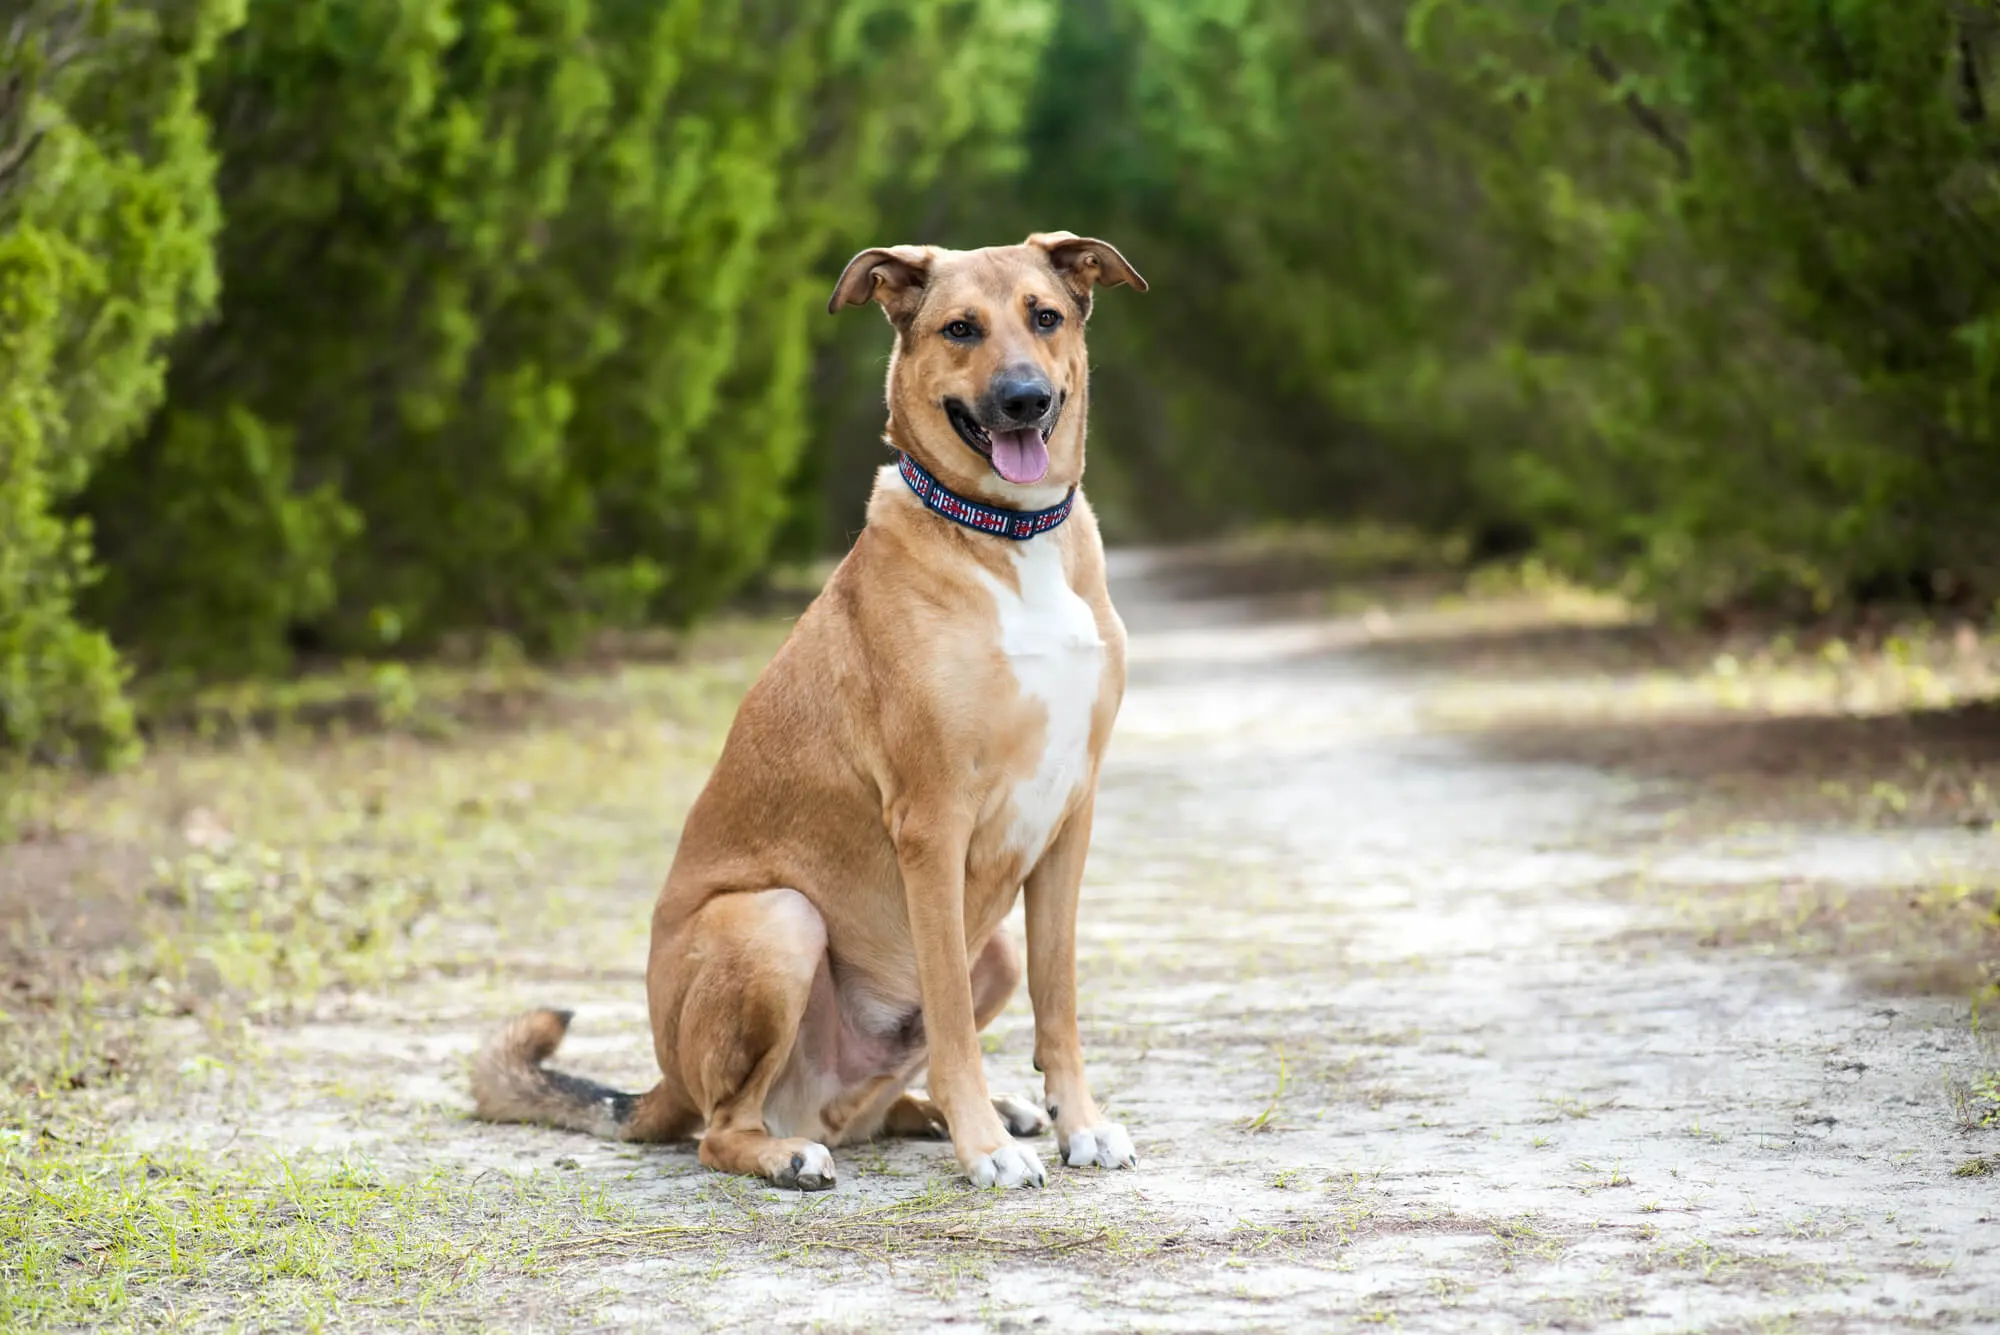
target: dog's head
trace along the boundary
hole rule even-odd
[[[1088,382],[1084,332],[1094,286],[1128,284],[1144,292],[1147,283],[1116,249],[1103,241],[1057,232],[1035,234],[1019,245],[959,252],[921,245],[866,249],[850,261],[829,299],[829,311],[879,301],[897,333],[888,380],[889,438],[955,491],[1023,509],[1053,504],[1082,477]]]

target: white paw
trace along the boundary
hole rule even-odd
[[[993,1098],[992,1103],[1011,1135],[1017,1138],[1038,1136],[1047,1132],[1051,1124],[1045,1112],[1034,1103],[1011,1095],[1001,1095]]]
[[[991,1153],[980,1157],[968,1175],[977,1187],[1041,1187],[1045,1185],[1046,1175],[1039,1158],[1030,1148],[1009,1143],[1004,1144]]]
[[[836,1174],[833,1156],[825,1146],[817,1143],[808,1143],[800,1150],[794,1153],[785,1168],[773,1179],[774,1185],[806,1191],[830,1190],[836,1183]]]
[[[1101,1124],[1094,1127],[1071,1132],[1064,1150],[1064,1161],[1071,1167],[1131,1168],[1136,1165],[1136,1156],[1132,1142],[1124,1128],[1117,1124]]]

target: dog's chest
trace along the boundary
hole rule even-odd
[[[1054,534],[1021,543],[1011,554],[1016,563],[1019,592],[999,579],[986,578],[996,604],[999,644],[1023,697],[1046,715],[1032,770],[1014,781],[1006,844],[1033,864],[1041,855],[1076,790],[1089,773],[1091,727],[1102,684],[1105,650],[1092,607],[1069,586]]]

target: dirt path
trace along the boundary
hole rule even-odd
[[[133,1116],[140,1144],[333,1151],[475,1195],[501,1178],[549,1183],[572,1199],[528,1266],[475,1270],[454,1290],[459,1306],[506,1330],[1200,1331],[1344,1329],[1378,1322],[1416,1330],[1976,1329],[2000,1320],[2000,1178],[1954,1174],[2000,1146],[1954,1098],[1997,1065],[1959,1004],[1882,998],[1802,963],[1692,949],[1657,931],[1665,912],[1601,888],[1641,871],[1655,887],[1786,876],[1891,881],[2000,860],[1994,837],[1782,833],[1696,844],[1666,836],[1629,785],[1584,768],[1501,763],[1422,726],[1429,677],[1391,672],[1344,647],[1353,628],[1294,618],[1286,605],[1176,597],[1151,558],[1121,555],[1113,570],[1133,645],[1132,685],[1103,785],[1082,930],[1085,1039],[1101,1101],[1136,1134],[1141,1168],[1117,1175],[1058,1170],[1046,1193],[972,1193],[957,1186],[946,1146],[913,1143],[841,1151],[839,1191],[814,1200],[716,1179],[683,1148],[641,1151],[540,1130],[468,1124],[462,1060],[492,1021],[530,1002],[576,1006],[572,1064],[638,1086],[648,1078],[641,983],[644,907],[660,868],[634,856],[609,886],[550,886],[556,925],[485,963],[325,1006],[307,1023],[275,1031],[261,1071]],[[987,1066],[995,1089],[1034,1093],[1025,997],[994,1031]],[[383,1317],[348,1310],[337,1325],[377,1329]]]

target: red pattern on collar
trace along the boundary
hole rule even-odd
[[[1069,517],[1076,498],[1074,486],[1058,505],[1039,511],[1016,511],[969,500],[951,491],[906,453],[901,453],[898,467],[903,480],[930,510],[969,528],[1014,540],[1026,540],[1057,528]]]

